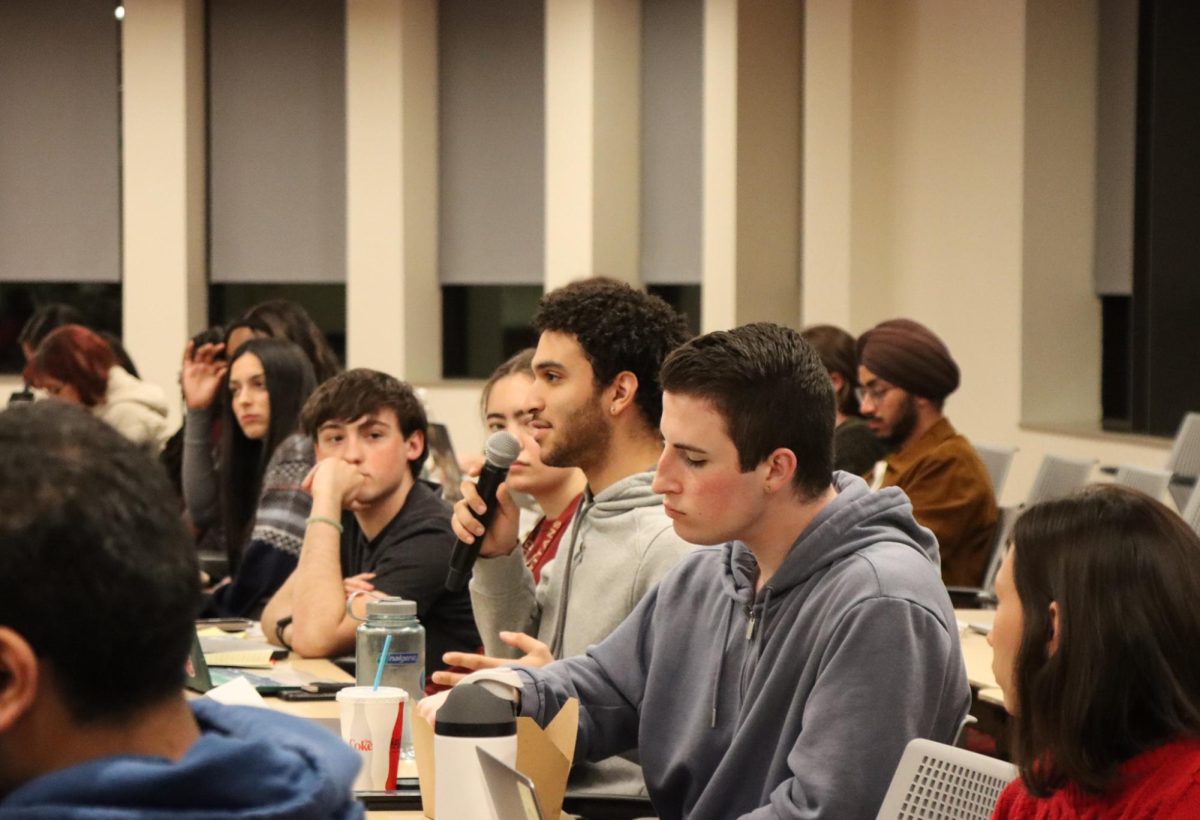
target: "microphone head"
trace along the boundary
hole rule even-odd
[[[517,457],[521,449],[521,444],[515,437],[506,431],[501,430],[494,433],[487,439],[485,446],[485,458],[488,463],[497,468],[507,470],[512,463]]]

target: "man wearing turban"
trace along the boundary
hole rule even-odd
[[[935,533],[939,544],[943,582],[950,586],[980,586],[990,555],[998,512],[989,475],[969,441],[957,433],[943,412],[944,399],[959,386],[960,371],[943,341],[922,324],[904,318],[882,322],[858,339],[860,407],[872,430],[892,453],[867,477],[874,489],[897,485],[910,497],[917,520]]]

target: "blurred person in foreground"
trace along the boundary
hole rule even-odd
[[[198,572],[190,539],[173,504],[166,477],[154,461],[106,425],[74,406],[49,403],[0,412],[0,417],[0,553],[0,817],[11,818],[228,818],[320,820],[362,817],[350,789],[359,764],[359,755],[330,733],[308,721],[263,709],[223,706],[203,698],[188,702],[183,691],[184,671],[195,632],[193,619],[199,602]]]

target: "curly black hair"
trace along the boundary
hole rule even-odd
[[[635,400],[649,426],[657,431],[662,411],[662,391],[659,379],[659,370],[667,354],[691,338],[685,319],[663,300],[620,281],[602,277],[596,277],[577,281],[545,294],[541,299],[532,324],[539,333],[550,331],[573,335],[581,346],[591,366],[597,386],[608,386],[619,373],[629,371],[636,376],[638,383]]]

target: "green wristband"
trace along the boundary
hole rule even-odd
[[[331,526],[337,530],[339,534],[345,532],[341,522],[333,518],[317,515],[319,516],[310,516],[306,521],[306,525],[311,525],[315,523],[322,523]]]

